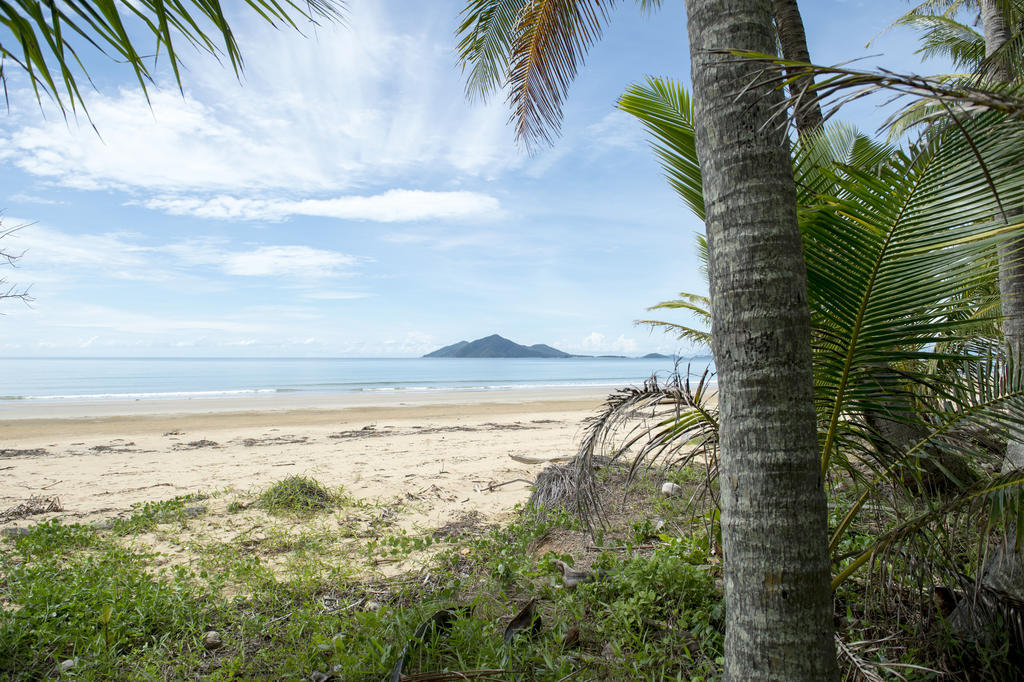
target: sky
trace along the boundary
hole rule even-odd
[[[515,143],[501,92],[484,102],[467,100],[453,36],[464,0],[349,0],[346,26],[305,27],[305,35],[266,27],[240,5],[225,2],[246,62],[242,79],[207,55],[186,53],[183,94],[163,71],[145,101],[129,70],[98,55],[85,56],[94,87],[84,94],[95,131],[83,115],[66,120],[48,104],[41,107],[15,71],[8,67],[9,110],[0,110],[0,207],[3,229],[25,225],[0,245],[21,256],[16,268],[0,270],[8,282],[31,287],[32,305],[0,300],[0,352],[6,356],[407,357],[496,333],[523,344],[543,343],[580,354],[698,353],[703,350],[633,323],[652,305],[682,292],[707,293],[694,242],[703,226],[671,191],[638,123],[614,107],[625,88],[651,74],[690,84],[683,1],[665,0],[661,11],[645,16],[633,3],[621,2],[568,94],[562,133],[553,146],[529,153]],[[913,33],[884,30],[907,5],[882,0],[801,2],[812,59],[825,65],[862,57],[860,65],[935,74],[943,65],[920,63]],[[873,103],[859,102],[841,115],[871,133],[886,116]]]

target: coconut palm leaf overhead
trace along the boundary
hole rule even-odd
[[[508,87],[507,99],[517,139],[527,144],[550,143],[561,127],[563,100],[589,49],[599,38],[617,0],[468,0],[456,33],[459,58],[464,70],[468,68],[467,92],[472,96],[484,96],[501,87]],[[650,10],[660,5],[660,0],[636,0],[641,9]]]
[[[7,95],[5,63],[14,64],[28,79],[37,99],[49,96],[64,112],[84,107],[80,79],[89,79],[84,52],[92,49],[128,66],[144,92],[153,79],[153,66],[161,52],[168,63],[180,88],[181,83],[179,43],[186,43],[196,50],[225,58],[238,75],[244,62],[219,0],[63,0],[52,2],[36,0],[0,0],[0,80]],[[345,0],[245,0],[247,6],[271,25],[299,29],[301,22],[342,20]],[[139,47],[140,35],[155,39],[153,46]]]

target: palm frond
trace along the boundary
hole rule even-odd
[[[694,118],[692,102],[688,92],[681,84],[668,80],[648,77],[644,83],[631,85],[619,100],[618,107],[639,119],[653,139],[652,147],[658,157],[671,185],[696,216],[703,221],[705,217],[701,173],[696,153],[693,122]]]
[[[529,145],[540,142],[550,144],[559,130],[562,117],[562,102],[588,50],[602,35],[603,27],[616,0],[526,0],[512,46],[508,80],[510,88],[508,99],[512,111],[511,118],[518,139]]]
[[[677,368],[664,382],[653,376],[640,387],[629,387],[613,393],[598,414],[588,420],[581,446],[574,460],[576,471],[577,495],[576,508],[581,517],[590,525],[604,524],[595,473],[596,462],[615,464],[620,458],[630,457],[627,482],[643,467],[651,467],[657,464],[676,467],[699,461],[707,472],[703,493],[713,495],[712,483],[717,477],[717,403],[710,400],[715,394],[709,369],[704,371],[695,387],[691,387],[688,365],[686,377]]]
[[[896,553],[921,557],[931,556],[950,547],[948,542],[936,541],[934,533],[947,531],[949,521],[955,513],[968,512],[967,523],[976,524],[980,516],[988,517],[996,501],[1005,499],[1009,492],[1018,506],[1024,494],[1024,471],[1015,471],[981,483],[949,500],[899,524],[876,538],[865,548],[849,559],[833,579],[833,590],[866,566],[884,564],[886,558]],[[923,543],[921,551],[906,552],[907,544],[915,542]],[[958,581],[962,579],[959,575],[945,576],[947,581]],[[929,570],[943,564],[935,563]],[[1019,511],[1015,506],[1013,512]]]
[[[507,76],[511,52],[521,28],[520,23],[521,13],[525,5],[524,0],[469,0],[461,13],[461,21],[456,32],[458,58],[463,71],[469,70],[466,82],[466,93],[471,99],[477,97],[486,98],[491,92],[504,84]]]
[[[703,329],[692,328],[672,322],[648,319],[636,320],[634,324],[651,326],[676,335],[677,339],[690,341],[692,343],[710,347],[711,338],[710,329],[711,324],[710,299],[706,296],[684,293],[679,293],[679,299],[664,301],[648,308],[648,311],[659,310],[688,310],[701,324]]]
[[[921,32],[922,46],[916,51],[926,58],[941,56],[951,60],[955,68],[975,71],[985,57],[985,45],[984,36],[973,28],[958,21],[947,14],[909,13],[897,20],[896,25],[907,27]]]
[[[242,56],[219,0],[91,0],[87,2],[70,1],[58,4],[31,0],[0,0],[0,23],[11,35],[10,43],[0,43],[0,63],[9,60],[23,70],[40,103],[44,95],[52,99],[65,114],[85,107],[78,79],[90,77],[74,46],[86,45],[115,60],[128,65],[144,93],[153,77],[149,61],[163,52],[170,65],[177,83],[181,87],[180,60],[174,40],[179,37],[198,50],[216,57],[223,55],[238,75],[243,68]],[[299,21],[343,21],[345,0],[245,0],[248,7],[272,25],[299,29]],[[137,25],[155,40],[154,48],[140,52],[133,37]],[[0,68],[0,81],[7,96],[5,75]]]
[[[819,79],[813,86],[823,102],[829,102],[825,115],[826,121],[848,103],[878,93],[891,93],[890,103],[905,97],[913,97],[912,101],[892,114],[881,126],[883,130],[903,114],[904,109],[922,99],[942,105],[950,112],[971,116],[986,112],[999,112],[1017,119],[1024,118],[1024,83],[995,83],[969,84],[937,78],[898,73],[884,69],[876,71],[863,71],[836,66],[823,66],[788,62],[769,54],[735,51],[725,51],[737,58],[759,61],[764,67],[757,77],[755,83],[770,83],[780,89],[787,87],[792,79],[785,75],[786,68],[802,67]],[[776,117],[788,120],[790,102],[784,101],[777,111]]]
[[[1009,225],[1000,218],[1000,201],[991,184],[992,175],[998,176],[1004,203],[1024,199],[1024,171],[1001,148],[1012,129],[1001,128],[991,121],[972,121],[973,144],[952,128],[922,140],[920,144],[893,153],[885,165],[878,167],[836,166],[833,182],[839,192],[801,213],[813,324],[816,330],[815,379],[820,395],[819,407],[828,422],[822,453],[824,469],[834,454],[840,418],[850,412],[906,410],[877,402],[892,391],[879,391],[877,369],[920,361],[934,356],[930,345],[965,335],[962,311],[952,307],[957,295],[992,276],[982,266],[996,243],[1024,224],[1018,220]],[[905,370],[895,384],[927,379]],[[983,153],[989,165],[986,170],[971,160],[975,152]]]

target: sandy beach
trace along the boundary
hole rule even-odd
[[[161,500],[196,492],[257,490],[292,474],[310,475],[330,486],[342,485],[351,494],[362,500],[415,499],[417,512],[409,522],[421,526],[439,526],[460,515],[476,512],[488,519],[497,519],[530,494],[528,484],[519,481],[487,492],[486,486],[518,478],[532,480],[544,465],[517,462],[510,455],[544,459],[573,455],[584,421],[607,396],[602,389],[473,393],[446,392],[425,395],[347,396],[279,396],[227,399],[5,405],[0,412],[0,515],[34,496],[58,497],[64,511],[19,518],[0,517],[0,527],[23,526],[57,516],[73,521],[93,521],[127,515],[133,503]]]

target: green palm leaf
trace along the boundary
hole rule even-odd
[[[177,82],[181,88],[180,60],[174,40],[180,38],[198,50],[216,56],[224,55],[238,75],[244,62],[219,0],[65,0],[59,4],[34,0],[0,0],[0,64],[8,59],[25,72],[38,100],[47,95],[64,111],[85,107],[77,78],[89,76],[75,49],[74,44],[88,45],[115,60],[127,64],[144,92],[153,78],[148,58],[143,58],[125,23],[138,22],[155,40],[154,48],[146,52],[154,61],[162,52],[169,62]],[[343,18],[344,0],[246,0],[247,6],[270,24],[299,29],[299,20],[315,22],[319,19],[338,22]],[[5,75],[0,67],[0,80],[7,95]]]
[[[701,174],[696,152],[693,123],[694,119],[693,106],[687,90],[679,84],[671,81],[648,77],[644,84],[631,85],[620,99],[618,105],[620,109],[636,117],[647,130],[652,139],[652,147],[658,157],[670,183],[690,209],[703,221],[705,216]]]

